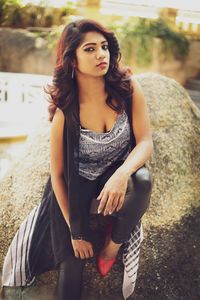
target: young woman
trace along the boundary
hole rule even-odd
[[[119,65],[121,54],[115,34],[93,20],[83,19],[70,23],[65,27],[59,40],[53,84],[47,89],[52,101],[49,107],[51,125],[50,146],[51,153],[50,160],[50,176],[46,185],[42,201],[20,228],[9,249],[4,263],[3,274],[3,285],[30,285],[38,274],[55,268],[59,270],[57,289],[57,300],[76,300],[81,299],[82,276],[84,264],[86,260],[95,256],[98,271],[102,277],[107,275],[115,261],[119,250],[122,245],[127,245],[127,249],[132,253],[132,262],[124,255],[124,262],[127,272],[127,266],[134,262],[133,272],[124,277],[124,281],[133,276],[131,292],[129,287],[129,296],[133,290],[137,272],[137,261],[133,254],[139,253],[138,235],[141,242],[141,219],[149,204],[152,185],[151,177],[145,163],[153,153],[153,145],[147,106],[140,85],[131,75],[130,69]],[[104,245],[99,253],[95,253],[89,219],[95,204],[97,208],[95,212],[105,218],[109,216],[110,220]],[[10,273],[10,254],[15,247],[21,249],[21,261],[24,253],[24,262],[19,262],[19,258],[15,257],[15,266]],[[20,240],[20,234],[24,233],[28,221],[32,223],[29,235],[29,240],[24,236]],[[17,237],[27,248],[26,254],[24,248],[16,243]],[[23,276],[19,277],[18,267],[25,269]],[[128,293],[122,293],[126,299]]]

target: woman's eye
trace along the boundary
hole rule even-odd
[[[92,47],[88,47],[90,48],[86,48],[85,51],[92,52],[90,51],[91,49],[94,50],[94,48]]]
[[[90,48],[83,49],[88,52],[91,52],[95,49],[92,47],[88,47]],[[109,49],[108,48],[108,45],[104,45],[101,47],[105,50]]]
[[[108,45],[103,45],[103,49],[106,50],[108,49]]]

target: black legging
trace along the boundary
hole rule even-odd
[[[143,166],[129,177],[127,190],[125,196],[124,203],[121,209],[113,217],[114,222],[111,236],[112,240],[116,243],[123,243],[127,241],[130,233],[138,223],[147,209],[149,205],[152,187],[152,180],[149,172],[147,168]],[[85,263],[85,259],[77,258],[74,256],[70,256],[59,265],[59,273],[57,289],[58,300],[81,300],[82,278],[83,268]],[[101,177],[100,182],[98,180],[99,188],[100,191],[102,187],[113,172],[114,168],[111,168]],[[88,186],[85,190],[87,193],[91,192]]]
[[[59,271],[57,287],[57,299],[60,300],[79,300],[81,299],[82,279],[83,272],[83,268],[85,264],[85,260],[83,259],[77,258],[74,256],[69,256],[69,257],[59,264]]]
[[[128,241],[130,232],[133,230],[138,223],[149,206],[152,187],[152,182],[149,171],[146,167],[142,167],[129,177],[127,190],[125,195],[124,202],[122,207],[115,215],[112,233],[111,237],[114,242],[119,244],[124,243]]]

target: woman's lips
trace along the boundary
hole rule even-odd
[[[104,68],[107,66],[107,63],[101,63],[97,65],[97,67]]]

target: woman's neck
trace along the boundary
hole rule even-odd
[[[106,91],[105,90],[105,81],[103,77],[89,77],[84,75],[82,78],[79,78],[77,79],[79,91],[79,100],[80,104],[87,103],[89,102],[94,104],[102,100],[103,104],[105,102],[107,95]]]

